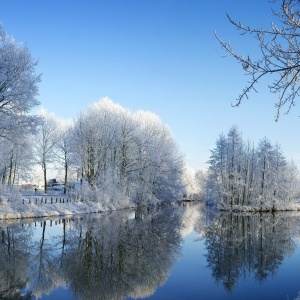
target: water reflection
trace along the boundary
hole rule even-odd
[[[216,284],[207,280],[211,273],[215,282],[224,286],[225,290],[221,287],[222,292],[232,298],[239,282],[243,280],[251,285],[253,279],[260,284],[268,279],[276,276],[284,259],[295,251],[295,243],[300,235],[299,213],[255,214],[238,214],[218,213],[203,210],[200,206],[183,207],[174,207],[170,206],[151,209],[146,208],[63,219],[24,221],[10,224],[0,221],[0,299],[25,299],[42,298],[45,294],[50,295],[60,287],[74,299],[107,299],[144,298],[154,294],[158,287],[164,285],[175,262],[180,257],[183,237],[191,241],[190,247],[197,245],[194,241],[195,231],[201,236],[201,247],[188,249],[184,243],[183,255],[189,254],[188,259],[183,260],[187,265],[176,267],[179,274],[172,276],[166,285],[153,296],[162,297],[161,291],[169,285],[167,292],[176,298],[177,294],[171,294],[178,285],[176,278],[183,282],[182,288],[187,289],[198,299],[204,298],[213,293]],[[205,295],[203,286],[198,284],[202,275],[209,287]],[[187,279],[184,274],[191,274]],[[202,262],[197,266],[197,260]],[[191,281],[198,282],[192,285]],[[171,280],[175,285],[170,285]],[[199,268],[202,264],[204,269]]]
[[[239,279],[245,279],[253,275],[257,282],[261,283],[269,277],[276,275],[279,266],[285,257],[293,253],[295,249],[294,239],[299,235],[300,230],[299,217],[295,217],[292,213],[283,213],[273,214],[251,214],[247,215],[241,214],[221,214],[214,218],[210,225],[206,227],[205,234],[205,242],[207,249],[206,257],[209,268],[211,268],[213,277],[217,283],[221,282],[227,291],[230,293],[237,284]]]
[[[0,224],[0,229],[2,236],[0,247],[1,254],[0,259],[0,298],[11,299],[24,299],[39,298],[44,294],[49,294],[58,287],[62,286],[70,289],[73,298],[82,299],[121,299],[129,296],[133,298],[142,298],[153,294],[156,289],[166,281],[173,263],[180,255],[181,236],[182,210],[172,207],[166,207],[152,210],[141,208],[135,211],[124,211],[107,214],[87,216],[82,219],[67,219],[61,220],[58,230],[53,230],[52,221],[40,221],[39,226],[35,223],[9,225],[4,223]]]
[[[18,299],[19,290],[24,289],[27,285],[29,280],[27,274],[27,268],[29,264],[30,260],[30,255],[28,251],[28,245],[30,244],[31,234],[32,232],[29,231],[25,232],[19,227],[14,226],[5,228],[0,226],[1,233],[0,254],[0,298],[9,299]]]

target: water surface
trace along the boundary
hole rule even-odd
[[[0,249],[0,298],[10,299],[176,299],[296,299],[300,288],[300,249],[299,245],[300,213],[254,214],[233,214],[213,212],[201,204],[193,204],[185,206],[168,206],[79,216],[62,219],[50,219],[26,220],[0,223],[1,238]]]

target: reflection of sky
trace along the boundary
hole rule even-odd
[[[300,289],[300,270],[299,265],[300,261],[300,252],[299,245],[294,253],[290,257],[286,257],[283,262],[274,278],[267,278],[266,282],[260,283],[256,282],[254,278],[250,275],[240,279],[237,285],[230,294],[226,292],[222,284],[216,284],[212,277],[211,270],[207,265],[206,257],[204,256],[206,252],[205,239],[199,239],[197,232],[192,232],[184,238],[182,249],[182,257],[174,266],[166,284],[157,289],[156,293],[148,299],[162,299],[166,300],[183,299],[233,299],[237,300],[244,299],[270,299],[274,300],[279,299],[295,299]]]
[[[199,234],[193,231],[188,234],[184,237],[182,248],[182,257],[173,267],[167,281],[162,287],[158,287],[155,294],[146,299],[162,299],[166,300],[183,299],[234,299],[238,300],[243,299],[287,299],[287,295],[290,299],[294,299],[300,289],[299,279],[300,275],[299,263],[300,255],[300,248],[298,247],[290,257],[286,257],[279,269],[275,278],[268,278],[262,285],[255,281],[253,276],[246,277],[243,281],[241,278],[231,294],[228,294],[221,283],[217,285],[212,278],[211,269],[207,267],[206,257],[204,255],[206,252],[205,239],[199,239]],[[49,295],[43,295],[41,299],[72,299],[72,295],[68,289],[58,288]],[[41,231],[39,226],[36,232]],[[62,228],[60,225],[55,228]]]
[[[59,287],[50,294],[52,295],[44,295],[39,299],[46,300],[50,299],[61,300],[66,300],[73,299],[73,297],[69,290],[61,287]]]
[[[46,221],[45,236],[45,240],[47,240],[54,236],[61,236],[63,233],[63,224],[61,221],[60,225],[58,220],[52,221],[52,226],[50,220],[45,220]],[[34,228],[32,240],[33,242],[37,242],[40,241],[41,237],[42,237],[43,225],[44,220],[34,222],[31,224],[32,228]],[[24,225],[27,226],[29,225]]]

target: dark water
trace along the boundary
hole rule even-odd
[[[300,249],[298,240],[300,236],[300,213],[254,214],[243,215],[222,214],[210,211],[201,205],[169,206],[151,209],[130,210],[101,214],[86,215],[63,219],[32,220],[0,223],[0,299],[185,299],[300,299],[297,295],[300,290]]]

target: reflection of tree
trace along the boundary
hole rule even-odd
[[[203,204],[204,203],[196,204],[190,202],[186,202],[188,203],[183,203],[185,207],[185,209],[182,217],[181,236],[184,237],[194,230],[195,230],[195,226],[196,224],[200,224],[204,216],[202,212]],[[199,231],[201,232],[201,228]],[[200,209],[195,209],[198,208]]]
[[[26,274],[29,256],[28,249],[28,241],[31,239],[30,230],[25,231],[21,229],[17,226],[12,226],[4,228],[0,228],[1,233],[0,242],[0,267],[0,299],[21,299],[19,291],[25,288],[29,279]]]
[[[46,221],[42,221],[42,226],[41,239],[37,242],[33,243],[31,251],[32,257],[31,256],[32,261],[30,265],[31,269],[31,288],[33,295],[37,298],[41,297],[43,293],[49,294],[53,290],[58,286],[64,284],[63,280],[60,275],[59,268],[58,260],[59,251],[56,250],[61,247],[61,245],[54,245],[54,239],[46,239],[45,235],[46,229]],[[59,247],[57,249],[53,246]]]
[[[68,285],[75,298],[84,299],[122,299],[128,296],[135,298],[145,297],[154,293],[157,287],[165,283],[175,259],[179,257],[180,249],[182,216],[184,209],[171,207],[157,207],[153,209],[140,208],[135,211],[128,210],[110,213],[86,216],[82,219],[62,220],[61,226],[54,228],[55,235],[50,236],[48,221],[41,220],[41,227],[27,224],[24,228],[17,224],[0,227],[0,266],[0,298],[13,299],[39,298],[44,294],[48,294],[58,287]]]
[[[254,273],[255,278],[260,282],[264,281],[268,277],[274,275],[286,255],[292,253],[295,247],[292,237],[291,227],[292,218],[287,214],[282,213],[277,215],[271,214],[256,214],[248,215],[222,214],[208,227],[205,233],[206,241],[208,266],[212,269],[213,276],[217,282],[222,282],[227,291],[231,292],[237,283],[240,277],[246,278],[250,273]]]
[[[180,248],[180,219],[173,209],[150,211],[146,209],[140,209],[130,218],[127,212],[121,212],[105,215],[101,218],[94,219],[87,223],[85,228],[81,227],[76,235],[72,237],[71,247],[67,253],[64,263],[65,274],[70,281],[70,285],[76,297],[83,299],[120,299],[130,295],[134,297],[144,297],[152,294],[158,286],[164,283],[176,258],[178,257]]]

